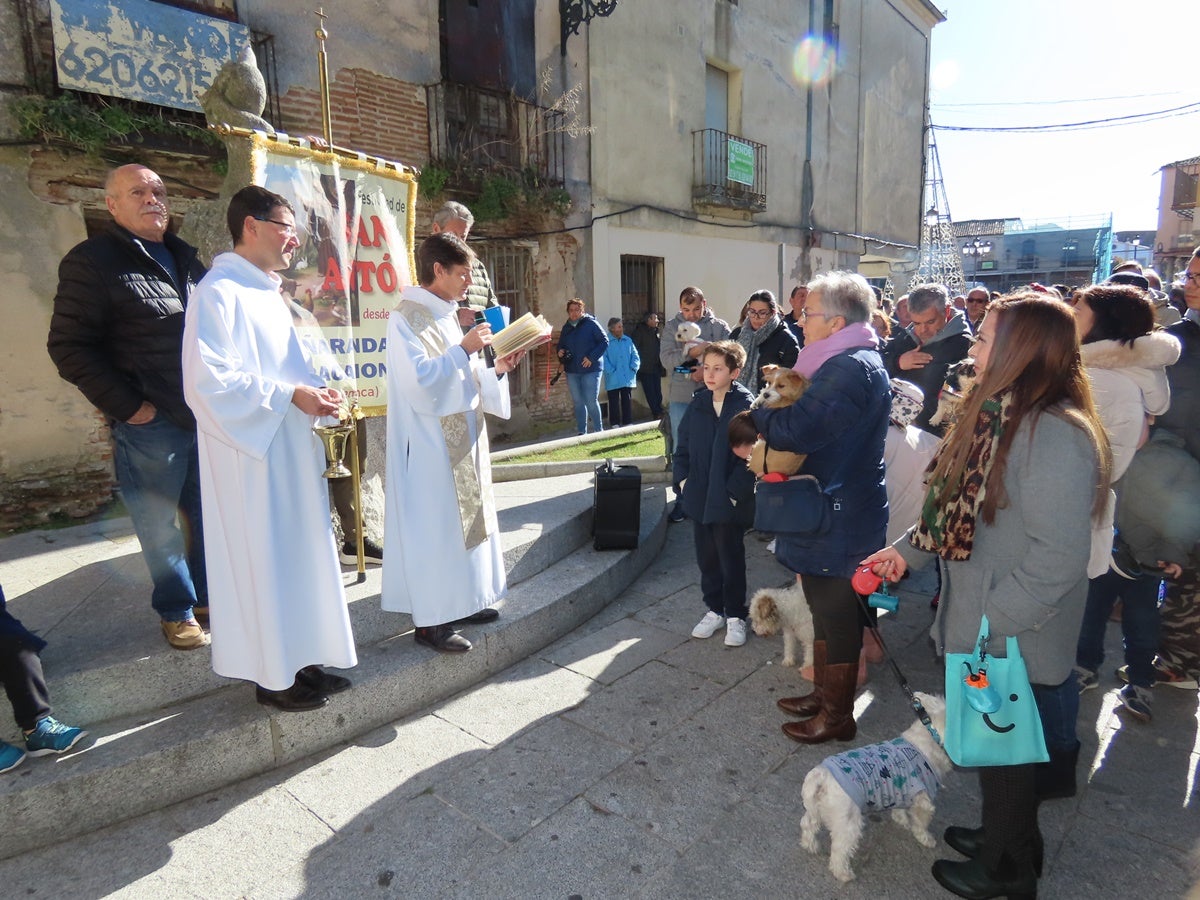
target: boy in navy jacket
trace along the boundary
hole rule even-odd
[[[744,460],[735,455],[729,443],[729,425],[734,416],[749,408],[754,396],[736,380],[745,361],[745,350],[736,342],[725,340],[709,344],[701,360],[704,386],[696,391],[681,421],[673,461],[673,478],[683,511],[693,523],[703,599],[709,611],[691,632],[693,637],[706,639],[725,626],[725,645],[735,647],[745,644],[747,611],[744,532],[753,522],[753,477]]]

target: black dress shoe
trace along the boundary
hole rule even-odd
[[[1037,879],[1031,866],[1027,866],[1009,878],[1001,878],[989,872],[983,862],[976,858],[964,861],[937,860],[933,863],[931,872],[938,883],[951,892],[968,900],[991,900],[998,897],[1006,897],[1010,900],[1036,900],[1037,890]]]
[[[471,642],[455,631],[450,624],[442,624],[437,626],[416,628],[414,635],[415,641],[442,652],[465,652],[472,649]]]
[[[317,665],[311,665],[303,668],[297,672],[296,677],[297,682],[310,688],[318,693],[329,695],[346,691],[352,687],[352,682],[347,678],[327,672]]]
[[[486,608],[465,617],[455,620],[452,624],[456,625],[461,624],[483,624],[493,622],[499,618],[500,612],[494,608]]]
[[[969,828],[958,826],[948,826],[942,838],[946,844],[957,852],[972,859],[978,857],[984,846],[983,828]],[[1042,874],[1044,851],[1043,841],[1039,832],[1036,836],[1033,863],[1036,876],[1040,878]]]
[[[274,706],[283,711],[304,711],[317,709],[324,706],[328,703],[328,697],[297,680],[290,688],[280,691],[272,691],[256,685],[256,700],[261,704]]]

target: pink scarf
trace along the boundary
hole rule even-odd
[[[850,349],[878,349],[879,340],[873,328],[868,323],[851,323],[826,338],[805,346],[800,352],[793,369],[808,379],[812,379],[823,364],[833,357]]]

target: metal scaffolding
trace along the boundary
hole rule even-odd
[[[918,266],[909,283],[909,289],[923,283],[936,283],[945,286],[951,297],[965,292],[965,281],[960,252],[953,230],[949,206],[944,185],[934,130],[927,120],[927,133],[928,137],[924,192],[922,207],[925,211],[922,222],[918,261]]]

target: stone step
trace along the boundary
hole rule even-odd
[[[100,558],[51,580],[43,587],[14,598],[9,609],[23,622],[51,642],[42,656],[53,703],[72,723],[84,725],[153,710],[211,692],[232,682],[213,673],[209,648],[183,652],[168,648],[149,607],[151,584],[134,536],[85,528],[83,534],[38,533],[58,565],[64,552],[68,560]],[[591,477],[579,475],[497,485],[495,490],[508,580],[513,586],[531,577],[584,544],[590,535]],[[344,569],[350,615],[356,643],[364,646],[411,628],[410,616],[382,611],[380,604],[381,569],[369,567],[365,581],[359,584],[352,569]],[[113,550],[106,558],[100,542]],[[67,548],[82,540],[76,552]]]
[[[332,698],[328,708],[308,713],[281,713],[257,704],[250,685],[219,678],[213,688],[159,708],[91,723],[85,749],[64,757],[32,759],[0,781],[0,859],[79,835],[145,813],[298,760],[410,714],[465,689],[532,654],[597,613],[632,582],[661,550],[666,535],[665,492],[660,485],[643,487],[641,538],[637,550],[597,552],[587,545],[530,544],[514,568],[531,554],[544,554],[545,565],[513,585],[503,603],[503,615],[496,623],[471,629],[475,650],[463,655],[442,655],[415,645],[408,634],[412,626],[360,641],[359,664],[351,673],[355,689]],[[573,532],[576,516],[566,512],[556,528],[542,523],[551,509],[569,509],[561,484],[557,495],[527,496],[536,489],[526,484],[524,502],[508,504],[506,536],[525,529],[547,536],[560,529]],[[56,696],[54,702],[72,724],[77,720]],[[175,653],[170,658],[204,658],[205,653]],[[126,689],[146,690],[145,677]],[[581,492],[590,500],[590,486]]]

